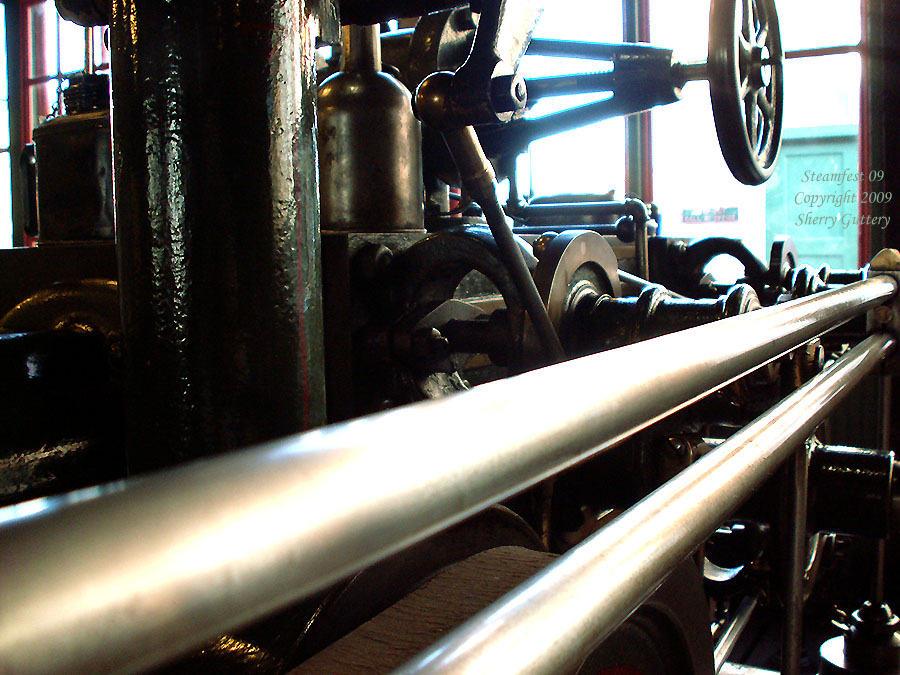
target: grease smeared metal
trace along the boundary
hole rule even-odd
[[[245,0],[241,2],[162,2],[147,0],[114,0],[112,25],[114,162],[120,274],[129,399],[129,468],[141,471],[292,433],[321,423],[324,419],[321,330],[321,295],[316,168],[314,43],[318,26],[316,3],[306,0]]]
[[[121,451],[121,393],[108,337],[85,322],[77,321],[52,330],[0,334],[0,439],[0,505],[88,486],[124,476],[124,456]],[[47,302],[41,308],[36,302],[23,304],[4,318],[8,322],[39,318],[55,319],[49,310],[58,308],[59,302]]]
[[[25,500],[47,496],[94,485],[122,477],[125,466],[113,444],[94,438],[65,439],[32,447],[6,447],[0,459],[0,506],[14,504]]]

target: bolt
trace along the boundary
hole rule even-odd
[[[893,318],[893,313],[891,308],[886,306],[882,306],[875,309],[875,318],[878,323],[885,324],[891,322]]]
[[[800,365],[804,376],[804,380],[822,371],[824,367],[825,357],[825,352],[820,340],[816,339],[806,344],[804,350],[804,359]]]
[[[513,75],[502,75],[492,79],[490,83],[490,96],[492,105],[496,113],[515,112],[523,108],[527,94],[524,82],[520,77]]]
[[[358,251],[354,256],[352,261],[353,271],[359,280],[370,282],[377,280],[390,265],[393,257],[393,252],[387,247],[381,244],[367,244]]]
[[[548,245],[556,238],[557,234],[556,232],[546,232],[539,237],[532,243],[533,253],[536,258],[540,259],[545,251]]]
[[[523,80],[519,80],[515,82],[514,94],[516,99],[521,102],[525,102],[527,98],[527,93],[525,84]]]
[[[676,437],[672,437],[668,439],[668,441],[671,448],[674,452],[677,457],[684,457],[688,450],[688,445],[683,439]]]
[[[449,342],[436,327],[422,327],[414,331],[410,340],[410,354],[414,361],[435,364],[450,357]]]

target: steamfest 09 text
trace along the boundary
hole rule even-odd
[[[803,175],[800,183],[811,184],[809,189],[799,190],[794,197],[795,205],[807,207],[809,210],[799,213],[795,222],[796,226],[824,226],[830,229],[839,227],[843,229],[862,226],[877,227],[885,229],[890,225],[890,215],[862,214],[854,212],[845,213],[839,210],[846,205],[879,205],[892,203],[893,192],[874,189],[859,191],[848,186],[868,179],[869,185],[873,187],[884,180],[885,175],[883,170],[873,170],[866,173],[848,170],[837,172],[816,172],[808,169]],[[832,185],[843,189],[825,193],[814,191],[814,184]]]

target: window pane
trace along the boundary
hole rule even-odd
[[[861,23],[860,0],[818,0],[814,3],[792,0],[777,3],[783,45],[785,50],[789,50],[839,45],[858,44],[861,38]]]
[[[622,21],[621,3],[601,2],[594,0],[568,0],[565,2],[545,3],[546,8],[533,35],[537,38],[553,38],[584,41],[607,42],[622,42]]]
[[[71,73],[85,70],[85,28],[71,22],[60,19],[59,26],[60,52],[60,69],[62,73]]]
[[[707,82],[689,83],[684,89],[684,100],[653,110],[653,148],[654,196],[662,214],[662,235],[687,237],[720,236],[740,238],[760,259],[767,260],[774,235],[787,234],[794,238],[802,262],[829,263],[838,269],[857,266],[856,183],[848,185],[830,179],[811,186],[802,182],[807,173],[830,175],[857,170],[860,76],[860,59],[856,54],[790,59],[785,65],[785,103],[783,145],[778,167],[769,182],[755,188],[742,185],[731,176],[722,157],[712,115]],[[860,40],[860,0],[830,0],[814,5],[793,0],[778,3],[781,32],[786,49],[854,44]],[[708,4],[653,0],[651,32],[654,44],[676,46],[676,59],[701,61],[706,59],[708,32]],[[710,270],[724,282],[742,273],[742,266],[731,259],[715,260]]]
[[[532,143],[529,154],[530,181],[535,195],[584,193],[601,194],[616,189],[614,199],[624,196],[625,171],[624,122],[620,118],[570,131]]]
[[[109,68],[110,56],[106,41],[108,34],[108,27],[101,26],[92,28],[93,44],[93,61],[95,69],[102,70],[106,70]]]
[[[858,54],[842,54],[837,55],[790,59],[785,64],[785,112],[784,123],[786,127],[802,127],[849,124],[858,125],[861,70],[861,61]]]
[[[56,80],[51,81],[31,86],[29,93],[29,111],[32,128],[27,130],[28,137],[30,138],[32,129],[41,124],[54,108],[58,107],[58,94],[57,90],[58,84]]]
[[[623,196],[625,180],[625,124],[622,118],[609,120],[533,142],[528,153],[519,163],[518,175],[520,187],[529,186],[535,195],[585,193],[604,193],[615,188],[618,197]],[[600,42],[622,42],[622,16],[620,3],[597,3],[591,0],[579,0],[565,3],[548,3],[535,32],[534,38],[559,39]],[[520,71],[527,78],[610,70],[610,62],[578,59],[525,56]],[[529,112],[528,117],[539,117],[564,109],[606,98],[608,93],[547,98],[536,103]]]
[[[785,126],[782,150],[777,170],[766,186],[767,246],[777,233],[793,236],[802,263],[816,264],[827,263],[836,268],[856,267],[858,260],[858,205],[856,173],[858,168],[858,146],[860,58],[855,54],[793,59],[786,66]]]
[[[6,53],[6,48],[0,50],[0,98],[7,101],[8,97],[7,66]],[[5,12],[0,11],[0,36],[2,36],[2,43],[5,47],[5,37],[6,33],[5,24]]]
[[[748,187],[733,178],[723,159],[711,111],[708,83],[700,81],[688,84],[684,89],[684,99],[671,105],[655,108],[653,112],[653,148],[654,200],[659,205],[661,214],[661,235],[694,238],[717,236],[742,238],[745,244],[759,257],[767,260],[765,218],[766,186]]]
[[[45,2],[29,7],[26,12],[27,32],[29,39],[28,73],[30,77],[38,77],[57,73],[57,16],[53,0]]]
[[[657,46],[673,49],[675,59],[682,62],[706,61],[707,57],[709,28],[709,2],[673,2],[669,0],[651,0],[650,11],[651,21],[650,42]]]

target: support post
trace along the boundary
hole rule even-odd
[[[113,88],[114,167],[121,298],[126,358],[129,471],[140,472],[284,436],[324,422],[324,381],[316,153],[314,46],[318,31],[317,8],[323,0],[254,0],[214,4],[200,1],[114,0],[111,29]]]

